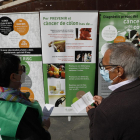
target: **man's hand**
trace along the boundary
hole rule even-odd
[[[103,98],[100,96],[95,95],[93,98],[94,101],[95,99],[95,102],[94,102],[97,106],[101,104]]]
[[[86,112],[87,112],[91,109],[96,107],[94,106],[92,106],[90,105],[86,107]]]
[[[46,119],[48,120],[44,119],[44,121],[42,123],[44,129],[48,131],[48,130],[50,126],[50,118]]]

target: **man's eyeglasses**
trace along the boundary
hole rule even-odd
[[[26,67],[23,65],[21,65],[22,68],[17,71],[21,71],[26,72]]]
[[[117,65],[103,65],[102,63],[102,59],[100,63],[99,61],[99,67],[101,70],[105,69],[106,66],[119,66]]]

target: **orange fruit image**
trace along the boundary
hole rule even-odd
[[[49,77],[51,77],[55,74],[54,73],[53,71],[49,71],[48,74]]]

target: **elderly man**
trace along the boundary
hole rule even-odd
[[[140,53],[139,51],[133,44],[129,43],[113,43],[115,44],[111,44],[107,47],[109,48],[105,53],[104,57],[100,63],[100,72],[105,81],[106,81],[112,84],[108,88],[113,91],[112,92],[110,96],[103,100],[101,96],[95,96],[94,98],[96,102],[97,107],[88,106],[87,109],[88,115],[90,119],[90,140],[139,140],[140,138],[140,132],[139,134],[140,126],[140,79],[138,78],[140,74]]]

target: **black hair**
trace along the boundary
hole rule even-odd
[[[19,57],[12,54],[5,54],[2,52],[0,52],[0,86],[3,87],[8,87],[10,83],[10,75],[13,73],[18,73],[19,66],[20,62],[21,62]]]

